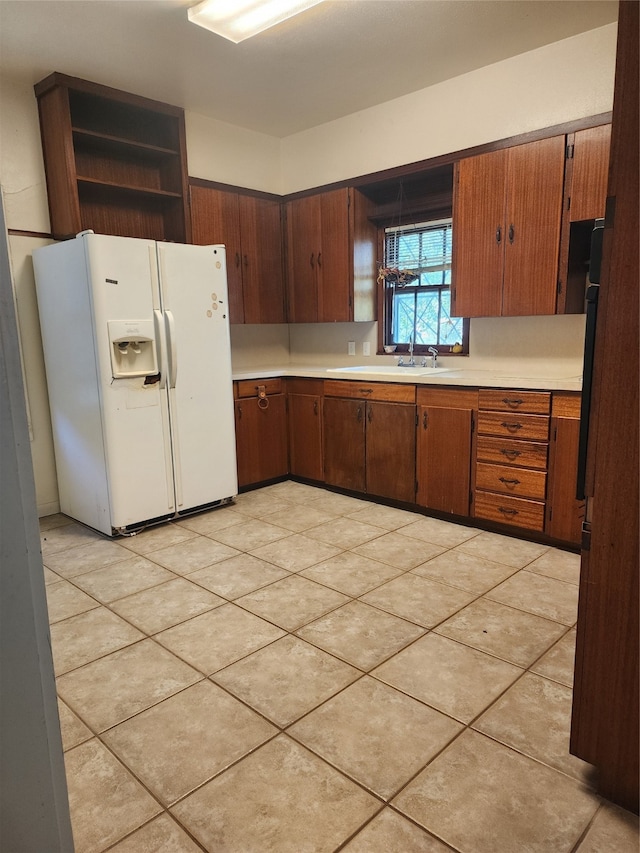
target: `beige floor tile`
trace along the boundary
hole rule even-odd
[[[515,684],[478,720],[473,724],[473,728],[544,763],[580,781],[588,783],[592,773],[592,767],[569,753],[572,693],[569,688],[527,672],[519,681]]]
[[[197,535],[195,532],[175,523],[164,523],[149,528],[135,535],[119,540],[123,546],[136,553],[143,556],[165,547],[190,539]]]
[[[572,630],[567,633],[538,661],[531,667],[531,671],[569,687],[573,687],[575,661],[576,631]]]
[[[475,595],[434,581],[409,572],[390,581],[363,596],[362,601],[428,628],[436,625],[472,601]]]
[[[423,518],[419,514],[409,511],[383,505],[371,502],[364,508],[349,514],[348,518],[359,521],[390,531],[405,527],[418,519]]]
[[[111,607],[115,612],[147,634],[154,634],[225,603],[225,599],[210,592],[184,578],[177,578],[168,582],[112,602]]]
[[[272,563],[290,572],[296,572],[300,571],[338,554],[342,549],[310,538],[302,534],[293,534],[287,538],[256,549],[252,552],[254,556]]]
[[[55,513],[50,515],[41,517],[39,519],[39,527],[41,532],[47,531],[73,523],[73,520],[67,516],[61,513]]]
[[[521,850],[530,853],[570,853],[597,808],[598,800],[573,780],[477,733],[469,731],[462,734],[421,773],[394,801],[395,806],[456,849],[471,853],[514,853]]]
[[[581,559],[579,554],[552,548],[527,566],[527,570],[533,572],[567,582],[578,584],[580,580],[580,565]]]
[[[243,515],[258,518],[263,517],[272,513],[288,509],[291,505],[291,502],[277,497],[264,490],[261,489],[244,493],[237,496],[234,506],[235,511]]]
[[[285,727],[361,676],[360,671],[307,643],[295,637],[287,636],[217,673],[211,678],[281,727]]]
[[[447,551],[416,567],[412,571],[425,577],[429,577],[447,584],[456,587],[480,594],[485,592],[498,584],[517,571],[512,567],[462,552],[456,549]]]
[[[240,523],[222,529],[209,535],[216,540],[244,552],[252,550],[259,547],[285,538],[291,535],[291,531],[282,527],[277,526],[261,519],[252,518]]]
[[[313,497],[307,500],[308,505],[330,513],[336,516],[341,515],[347,515],[370,506],[372,502],[325,490],[320,490],[318,497]]]
[[[40,537],[42,554],[44,559],[62,551],[94,542],[107,541],[98,533],[75,522],[63,525],[55,525],[54,527],[42,526]]]
[[[423,628],[358,601],[353,601],[301,629],[297,632],[300,637],[352,664],[362,670],[367,671],[401,649],[424,633]]]
[[[570,626],[575,624],[577,617],[578,589],[576,585],[543,576],[527,571],[520,571],[486,594],[487,598]]]
[[[390,532],[372,541],[355,548],[355,552],[363,556],[372,558],[402,569],[411,569],[443,552],[443,547],[404,536],[396,532]]]
[[[58,678],[57,685],[59,694],[95,731],[100,732],[155,704],[201,679],[199,673],[151,640],[144,640]]]
[[[377,538],[386,532],[383,528],[377,527],[355,520],[350,517],[344,517],[331,520],[306,531],[305,536],[346,549],[351,548]]]
[[[206,675],[211,674],[257,650],[283,636],[285,632],[275,626],[232,604],[227,604],[158,634],[155,639],[171,651]]]
[[[541,545],[494,533],[482,532],[458,546],[461,551],[478,556],[516,568],[522,568],[543,554],[548,550],[548,546]]]
[[[289,728],[288,733],[378,796],[389,799],[436,754],[464,728],[449,718],[388,686],[366,676]]]
[[[378,815],[342,849],[344,853],[451,853],[451,848],[446,846],[418,827],[387,807]]]
[[[304,503],[315,498],[323,496],[326,492],[322,487],[318,487],[290,480],[286,480],[263,488],[261,492],[270,496],[290,501],[293,503]]]
[[[436,628],[435,632],[525,668],[533,662],[561,636],[565,628],[557,623],[486,599],[481,599],[472,603]]]
[[[301,572],[300,575],[316,581],[351,596],[356,597],[382,584],[401,573],[403,570],[351,552],[346,551]]]
[[[198,536],[185,541],[153,552],[152,557],[153,561],[178,574],[185,575],[197,570],[237,555],[240,551],[206,537]]]
[[[372,675],[390,685],[465,723],[469,723],[522,674],[522,670],[510,664],[435,634],[430,633],[373,671]]]
[[[71,578],[92,570],[116,563],[131,557],[131,552],[117,543],[98,538],[92,541],[43,557],[46,565],[60,575],[66,578]],[[69,529],[69,527],[62,527],[60,531]]]
[[[170,816],[164,813],[111,848],[109,853],[202,853],[202,850]]]
[[[47,586],[53,583],[59,583],[62,579],[60,575],[57,574],[47,567],[43,565],[44,579],[46,587]]]
[[[204,786],[171,810],[209,851],[230,850],[245,853],[300,853],[304,851],[333,851],[378,810],[381,803],[286,736],[279,736]]]
[[[46,586],[47,604],[50,624],[57,622],[99,606],[97,601],[80,590],[72,584],[65,580],[61,579],[56,583]]]
[[[336,517],[332,514],[303,503],[299,505],[292,505],[288,508],[265,516],[262,519],[267,522],[287,529],[294,532],[301,532],[321,524]]]
[[[91,731],[67,705],[58,698],[58,707],[63,749],[66,751],[90,739],[94,735]]]
[[[202,681],[114,728],[103,736],[104,741],[135,774],[164,804],[168,805],[183,797],[276,734],[277,729],[210,681]]]
[[[140,556],[135,556],[107,567],[88,572],[74,578],[73,582],[98,600],[107,603],[155,586],[175,578],[175,574]]]
[[[237,604],[253,613],[266,619],[289,631],[293,631],[349,601],[348,596],[297,575],[290,575],[281,580],[246,595],[236,600]]]
[[[76,853],[96,853],[105,849],[146,822],[161,811],[161,807],[118,760],[99,742],[94,739],[76,747],[65,754],[65,762],[68,786],[69,802]]]
[[[248,554],[241,554],[237,556],[189,574],[189,580],[227,599],[234,599],[288,576],[289,572]]]
[[[197,533],[206,536],[228,527],[246,520],[246,516],[236,511],[230,506],[224,506],[199,514],[183,517],[176,523],[180,526]]]
[[[97,659],[121,648],[136,642],[144,637],[142,633],[113,613],[103,607],[99,607],[57,623],[51,626],[52,649],[55,672],[59,675]]]
[[[461,525],[434,518],[416,517],[413,522],[401,530],[402,534],[448,548],[454,547],[478,535],[479,531],[475,528],[471,528]]]
[[[605,802],[603,803],[585,837],[577,849],[577,853],[636,853],[640,848],[638,816]]]

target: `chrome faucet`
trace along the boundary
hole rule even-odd
[[[436,368],[437,366],[437,362],[438,352],[434,347],[430,347],[429,346],[428,351],[432,356],[432,368]]]
[[[413,333],[409,335],[409,359],[408,366],[415,366],[414,353]]]

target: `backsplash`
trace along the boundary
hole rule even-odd
[[[551,316],[472,319],[470,327],[470,354],[463,359],[465,368],[508,371],[517,376],[564,377],[581,375],[582,369],[585,315]],[[394,363],[392,356],[376,356],[377,338],[377,323],[362,323],[231,326],[232,360],[234,370],[268,365],[275,367],[291,364],[324,367],[364,364],[374,361]],[[348,356],[348,344],[351,340],[355,344],[356,356]],[[362,355],[365,342],[369,344],[371,356]],[[442,356],[442,364],[448,357]]]

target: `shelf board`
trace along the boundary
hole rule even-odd
[[[97,132],[74,126],[72,130],[74,137],[90,143],[98,147],[102,147],[111,149],[116,148],[126,149],[139,152],[146,155],[156,155],[159,157],[171,157],[179,156],[179,151],[133,140],[123,137]]]
[[[135,185],[126,185],[92,178],[78,175],[76,179],[79,187],[101,189],[152,198],[163,199],[181,199],[183,194],[174,192],[152,188],[148,188]]]

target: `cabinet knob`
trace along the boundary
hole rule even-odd
[[[321,252],[319,252],[317,256],[317,265],[319,269],[321,266]]]
[[[318,401],[316,400],[314,400],[313,409],[314,413],[317,417],[318,413]]]
[[[502,235],[502,230],[501,226],[498,226],[496,230],[496,243],[499,244],[501,243]]]
[[[310,266],[313,270],[314,266],[314,260],[315,256],[313,252],[312,252],[310,256]]]
[[[359,424],[362,420],[362,408],[359,406],[357,410],[357,420]]]
[[[235,263],[236,267],[239,267],[240,265],[240,255],[237,251],[235,254]]]
[[[508,233],[509,243],[512,244],[514,243],[515,233],[515,229],[513,224],[510,224]]]
[[[367,418],[369,423],[373,422],[372,421],[372,410],[371,406],[369,406],[367,412]]]

